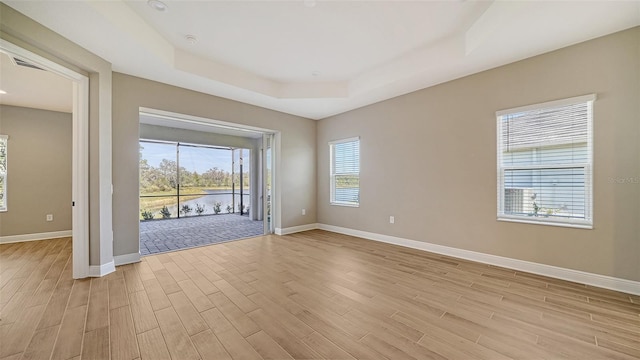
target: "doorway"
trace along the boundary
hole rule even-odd
[[[274,134],[268,130],[247,127],[206,119],[143,108],[140,113],[140,149],[139,186],[140,254],[145,255],[264,235],[273,232],[272,198],[273,164],[274,157],[272,148]]]
[[[88,201],[89,197],[88,188],[89,169],[88,164],[89,152],[88,141],[89,115],[88,111],[89,93],[89,81],[87,76],[65,67],[3,39],[0,39],[0,52],[5,54],[15,59],[19,59],[40,69],[51,72],[71,81],[73,102],[72,107],[72,197],[70,206],[72,206],[72,268],[73,278],[83,278],[89,276],[89,223],[88,212],[89,206]]]

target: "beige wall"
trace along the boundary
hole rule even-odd
[[[89,182],[89,238],[90,265],[103,265],[113,260],[112,250],[111,191],[111,78],[111,64],[99,57],[0,2],[0,38],[1,38],[63,66],[88,76],[90,81],[89,98]]]
[[[89,76],[90,80],[90,264],[99,265],[112,261],[112,250],[118,255],[137,251],[137,165],[138,107],[141,106],[273,129],[281,131],[281,219],[276,225],[283,228],[317,222],[396,236],[640,281],[640,130],[640,28],[609,36],[416,92],[317,122],[121,74],[114,74],[113,93],[111,64],[5,5],[0,3],[0,37]],[[594,230],[586,230],[496,222],[495,110],[595,92],[599,98],[595,105],[595,123]],[[328,206],[328,140],[357,135],[362,137],[362,191],[360,208],[340,208]],[[388,215],[396,215],[396,225],[388,224]],[[113,210],[111,206],[112,168],[114,185]],[[300,208],[307,208],[307,216],[300,216]],[[117,234],[112,245],[111,229]]]
[[[19,235],[72,230],[71,212],[72,138],[72,114],[66,113],[3,105],[0,105],[0,134],[9,135],[8,161],[7,198],[8,212],[0,212],[0,236]],[[54,214],[54,221],[46,222],[46,214]]]
[[[138,252],[139,247],[138,196],[138,164],[139,108],[144,107],[274,130],[280,132],[281,142],[279,175],[281,183],[281,192],[280,221],[275,222],[276,227],[290,227],[316,222],[316,122],[311,120],[164,84],[118,73],[113,73],[113,170],[114,192],[113,198],[114,244],[114,255],[122,255]],[[301,215],[301,208],[307,209],[306,216]]]
[[[638,281],[640,276],[640,28],[635,28],[412,93],[323,120],[318,123],[318,222],[331,225],[388,235]],[[496,221],[496,110],[582,95],[590,93],[599,95],[594,107],[594,230],[587,230]],[[353,136],[361,136],[361,202],[359,208],[329,206],[328,141]],[[611,179],[636,179],[630,183],[617,183]],[[389,224],[389,215],[395,215],[395,224]]]

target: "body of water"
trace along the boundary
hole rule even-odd
[[[184,205],[188,205],[193,209],[189,216],[193,216],[197,215],[196,210],[197,205],[204,206],[205,210],[202,215],[215,214],[214,207],[218,201],[221,205],[221,213],[227,214],[227,206],[232,204],[233,198],[235,197],[235,203],[232,205],[236,208],[231,212],[239,213],[240,195],[236,190],[235,196],[231,192],[230,190],[204,190],[207,194],[195,199],[190,199],[195,195],[190,195],[180,196],[180,209]],[[173,197],[175,200],[175,205],[169,205],[167,206],[173,217],[177,217],[178,211],[177,197]],[[244,191],[243,196],[243,204],[246,210],[250,205],[250,193]],[[184,214],[180,214],[180,216],[184,216]],[[159,214],[156,218],[160,218]]]

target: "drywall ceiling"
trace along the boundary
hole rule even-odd
[[[285,1],[165,1],[167,11],[156,11],[144,1],[108,1],[6,1],[10,6],[111,62],[116,71],[309,118],[319,119],[440,83],[632,27],[640,25],[640,1],[333,1],[311,0]],[[197,41],[188,41],[187,36],[194,36]]]
[[[0,89],[7,94],[0,93],[0,104],[71,113],[72,111],[72,104],[73,98],[71,81],[51,72],[43,70],[17,65],[15,60],[6,54],[0,52]]]

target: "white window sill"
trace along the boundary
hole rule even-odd
[[[534,220],[529,217],[525,218],[520,217],[516,217],[498,216],[497,220],[500,221],[521,223],[541,225],[551,226],[564,227],[583,229],[593,229],[593,224],[587,221],[581,222],[574,222],[570,223],[550,220]]]
[[[335,202],[330,202],[330,205],[336,206],[351,207],[359,207],[359,203],[353,203]]]

